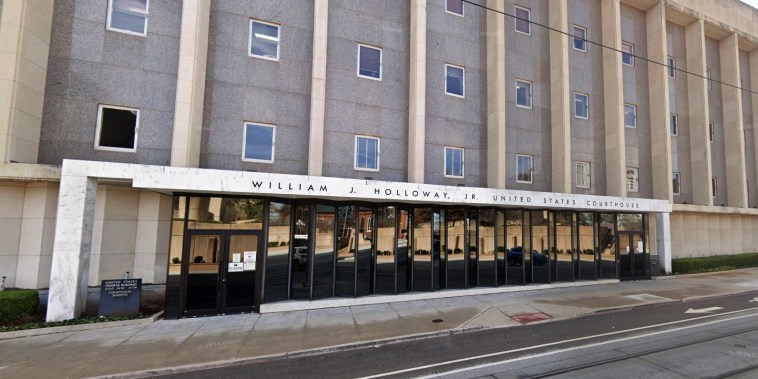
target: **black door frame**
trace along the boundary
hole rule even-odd
[[[626,248],[626,246],[621,246],[617,244],[618,276],[620,280],[630,280],[649,279],[649,252],[647,248],[647,243],[644,231],[617,231],[617,241],[622,242],[622,236],[627,236],[630,244],[631,244],[635,235],[639,236],[642,243],[643,251],[641,255],[643,260],[641,273],[639,272],[635,268],[638,262],[634,261],[639,258],[636,256],[641,254],[635,252],[635,246],[630,246],[629,257],[629,261],[627,262],[629,275],[623,276],[624,269],[621,266],[625,263],[621,261],[622,250]]]
[[[262,230],[239,230],[217,229],[185,229],[182,252],[182,271],[181,275],[182,291],[182,306],[181,313],[183,317],[221,315],[225,314],[254,312],[259,310],[259,298],[255,294],[260,281],[258,278],[258,270],[254,280],[254,284],[256,288],[253,293],[253,304],[248,306],[236,307],[226,307],[226,278],[228,263],[229,243],[233,235],[258,235],[258,241],[256,262],[262,262],[264,254],[263,244],[264,236]],[[186,310],[187,298],[187,286],[188,282],[191,241],[191,237],[195,235],[215,235],[220,237],[221,243],[221,248],[219,252],[218,265],[218,272],[216,296],[216,307],[207,309]],[[261,265],[259,263],[256,271]]]

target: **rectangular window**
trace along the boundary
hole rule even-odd
[[[675,136],[678,135],[678,116],[675,114],[670,114],[670,133]]]
[[[517,106],[521,107],[532,108],[532,86],[531,82],[526,81],[522,80],[516,80],[516,84]]]
[[[109,0],[108,4],[107,23],[107,29],[136,35],[145,36],[146,34],[149,0]]]
[[[128,152],[136,152],[139,123],[139,109],[114,106],[98,105],[98,120],[95,139],[95,149],[100,150],[104,150]]]
[[[636,105],[630,104],[624,104],[624,123],[626,127],[636,128],[637,114],[637,110]]]
[[[515,24],[515,28],[516,32],[531,35],[530,10],[516,5],[514,6]]]
[[[667,61],[667,67],[668,77],[673,78],[675,77],[675,72],[676,68],[675,63],[675,58],[671,56],[668,56]]]
[[[279,60],[280,40],[280,26],[275,24],[265,22],[256,20],[250,20],[250,48],[249,55],[254,57],[277,61]]]
[[[522,183],[532,183],[533,161],[533,156],[527,155],[517,155],[517,182]]]
[[[376,80],[381,80],[382,72],[382,49],[375,47],[359,44],[358,47],[358,70],[357,75],[360,77]]]
[[[584,162],[578,161],[580,162],[576,162],[576,186],[579,188],[590,188],[590,162]]]
[[[627,192],[639,192],[639,185],[638,181],[639,177],[639,172],[638,168],[629,167],[626,169],[627,187]]]
[[[715,126],[713,122],[709,123],[709,139],[710,143],[714,143],[715,141]]]
[[[587,31],[585,28],[575,25],[573,27],[573,41],[574,49],[579,51],[586,52],[587,50]]]
[[[464,9],[462,0],[446,0],[446,12],[454,14],[460,16],[464,16]]]
[[[712,197],[715,198],[717,197],[717,179],[716,177],[712,177],[711,179],[712,193]]]
[[[356,136],[355,145],[355,159],[354,168],[357,170],[379,171],[379,138],[363,136]]]
[[[446,64],[445,69],[446,73],[445,90],[447,94],[460,97],[465,97],[465,71],[463,67]]]
[[[712,81],[713,83],[712,77],[712,73],[711,69],[706,69],[707,86],[708,90],[711,90],[712,88]]]
[[[681,185],[680,178],[680,174],[677,172],[673,172],[672,175],[672,184],[673,194],[676,195],[680,195]]]
[[[464,178],[464,149],[460,148],[444,147],[445,158],[444,165],[444,176],[449,177],[460,178]]]
[[[588,95],[582,93],[574,92],[575,113],[575,117],[585,119],[589,119],[588,107],[589,109],[589,102]]]
[[[622,63],[626,65],[633,66],[634,66],[634,46],[632,43],[626,42],[622,42]]]
[[[270,163],[274,163],[275,139],[275,126],[262,124],[248,123],[244,123],[244,137],[243,155],[242,160],[245,161]]]

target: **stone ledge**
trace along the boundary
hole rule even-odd
[[[31,181],[60,181],[61,173],[61,167],[57,166],[21,163],[0,163],[0,179],[10,180]]]
[[[686,204],[672,204],[672,215],[677,212],[686,213],[700,213],[713,214],[736,215],[745,215],[758,216],[758,209],[750,208],[744,208],[720,206],[709,206]]]

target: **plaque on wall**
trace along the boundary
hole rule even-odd
[[[101,284],[99,308],[98,314],[101,316],[119,316],[130,315],[138,312],[141,299],[141,295],[142,279],[119,279],[115,280],[102,280]]]

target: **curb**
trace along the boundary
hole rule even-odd
[[[746,268],[730,270],[709,272],[700,273],[684,274],[674,274],[662,276],[655,276],[651,278],[654,280],[663,280],[680,279],[684,279],[692,277],[700,277],[712,275],[716,275],[737,272],[742,272],[752,270],[757,270],[757,268],[753,267],[751,268]]]
[[[383,345],[413,341],[431,338],[449,336],[478,331],[496,329],[506,329],[523,325],[523,324],[461,327],[430,332],[413,334],[401,336],[322,347],[253,357],[237,358],[201,363],[143,370],[95,377],[92,379],[111,379],[144,378],[153,376],[177,374],[192,371],[236,366],[260,362],[302,357],[374,347],[379,347]],[[635,306],[625,305],[605,308],[592,311],[538,321],[530,323],[528,325],[571,319],[584,316],[670,303],[694,301],[749,292],[757,290],[747,288],[743,291],[736,291],[718,294],[650,302],[639,304]]]
[[[164,311],[162,310],[147,318],[128,320],[72,325],[54,327],[23,330],[6,332],[0,332],[0,340],[15,339],[43,335],[91,330],[104,329],[114,327],[141,325],[148,325],[153,323],[163,316]]]

